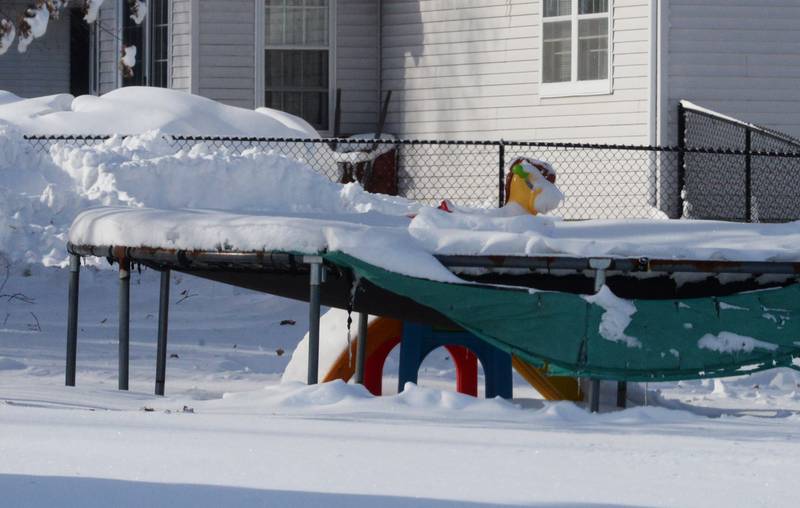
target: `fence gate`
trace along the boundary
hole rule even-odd
[[[800,140],[774,130],[740,121],[697,106],[687,101],[681,101],[678,106],[678,136],[680,153],[679,178],[682,189],[683,216],[687,218],[735,220],[750,222],[781,222],[800,219]]]

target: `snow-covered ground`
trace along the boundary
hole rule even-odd
[[[475,399],[451,393],[454,373],[444,353],[435,352],[426,363],[420,385],[398,395],[374,398],[357,386],[334,383],[317,387],[279,384],[279,378],[306,326],[306,305],[174,274],[166,398],[153,397],[158,274],[147,270],[133,279],[131,392],[116,391],[116,274],[109,270],[85,269],[82,273],[77,388],[63,387],[66,270],[31,266],[29,272],[16,267],[1,293],[0,304],[0,466],[0,499],[3,506],[320,506],[602,506],[783,506],[795,501],[800,448],[800,378],[792,371],[775,371],[738,379],[649,386],[647,406],[593,416],[571,403],[545,403],[517,377],[514,402]],[[632,404],[644,404],[644,388],[631,387]],[[396,362],[389,362],[389,377],[396,372]]]
[[[671,226],[669,242],[655,234],[641,242],[649,223],[601,224],[614,239],[598,243],[585,228],[551,219],[478,212],[447,215],[400,200],[372,198],[355,186],[324,185],[298,163],[257,151],[234,155],[214,152],[202,145],[175,154],[153,133],[130,139],[114,138],[91,149],[58,144],[46,154],[33,153],[19,132],[44,132],[79,121],[108,130],[107,120],[122,110],[133,111],[149,91],[132,89],[97,98],[50,97],[25,103],[0,93],[0,125],[0,169],[0,506],[538,506],[593,508],[607,506],[785,506],[796,501],[795,480],[800,469],[800,373],[779,369],[740,378],[630,387],[630,410],[613,411],[611,383],[601,415],[592,415],[573,403],[546,403],[517,376],[514,401],[475,399],[453,393],[454,369],[444,350],[433,352],[424,362],[419,383],[396,395],[396,351],[389,359],[383,397],[373,397],[359,386],[339,382],[313,387],[279,381],[307,326],[306,305],[173,273],[166,397],[153,396],[158,274],[146,269],[132,279],[131,391],[117,391],[117,274],[97,259],[81,272],[77,388],[64,387],[67,272],[64,247],[69,226],[80,211],[98,205],[140,208],[204,208],[261,214],[274,223],[277,209],[290,229],[324,216],[366,236],[382,227],[398,237],[397,245],[419,242],[418,253],[461,252],[481,240],[487,254],[550,247],[582,253],[589,248],[612,254],[621,246],[670,252],[679,240],[689,238],[708,253],[784,258],[797,251],[798,224],[729,231],[690,224]],[[291,118],[201,104],[187,107],[195,98],[159,95],[148,104],[164,116],[134,115],[128,124],[143,129],[214,127],[229,132],[275,132],[304,127]],[[333,226],[322,237],[327,246],[354,244],[365,236],[338,237]],[[371,254],[383,262],[393,261],[378,249]]]

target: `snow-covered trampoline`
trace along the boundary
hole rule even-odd
[[[653,220],[564,222],[545,217],[511,214],[498,210],[446,212],[418,206],[413,216],[373,212],[332,214],[235,214],[223,212],[103,208],[86,211],[74,221],[70,234],[73,277],[71,288],[66,382],[74,385],[79,256],[100,256],[120,265],[120,388],[127,387],[127,279],[131,264],[141,264],[162,271],[157,387],[163,392],[166,352],[169,270],[175,270],[238,286],[310,302],[309,380],[317,380],[318,322],[321,305],[435,325],[457,325],[485,341],[553,374],[622,381],[659,381],[738,375],[781,366],[797,368],[800,363],[800,287],[795,282],[800,269],[800,224],[742,224],[718,222]]]

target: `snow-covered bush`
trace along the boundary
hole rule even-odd
[[[35,38],[42,37],[46,32],[50,16],[50,12],[48,8],[47,3],[43,0],[38,0],[36,4],[26,9],[22,19],[19,23],[19,33],[18,52],[25,53],[28,47]]]
[[[16,30],[14,26],[11,22],[6,19],[2,19],[0,22],[0,55],[5,54],[12,44],[16,35]]]

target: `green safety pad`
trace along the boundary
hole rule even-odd
[[[550,375],[568,375],[625,381],[662,381],[738,375],[781,366],[792,366],[793,358],[800,358],[800,286],[796,285],[723,297],[677,300],[633,300],[636,310],[623,333],[641,342],[641,347],[630,347],[624,342],[615,342],[601,336],[600,325],[605,309],[575,294],[538,291],[469,283],[459,284],[439,282],[394,273],[339,252],[324,253],[326,261],[352,270],[375,285],[434,309],[483,340],[536,366],[548,366]],[[699,342],[707,333],[713,335],[710,342],[718,344],[721,331],[755,339],[768,347],[749,347],[751,340],[732,337],[733,351],[726,352],[700,347]]]

